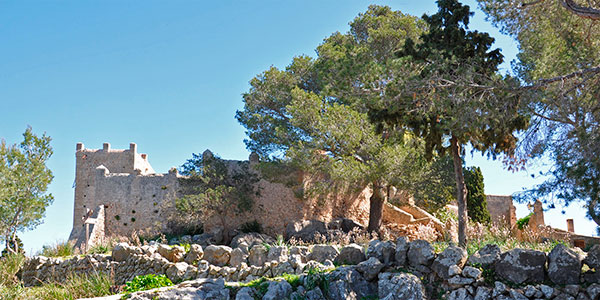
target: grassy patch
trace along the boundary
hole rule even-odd
[[[134,292],[174,285],[173,284],[170,279],[169,279],[164,275],[149,274],[141,276],[136,276],[132,281],[128,281],[125,285],[124,290],[126,293],[126,295]]]
[[[44,245],[42,249],[38,254],[39,255],[49,257],[64,257],[71,256],[75,255],[75,249],[73,244],[67,241],[59,241],[52,245]]]

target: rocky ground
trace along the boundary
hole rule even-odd
[[[437,255],[431,244],[423,240],[409,241],[402,236],[395,241],[372,240],[368,245],[351,244],[341,247],[335,245],[289,246],[270,246],[250,235],[236,239],[235,248],[221,245],[201,246],[193,243],[187,252],[182,246],[172,246],[153,243],[138,248],[124,243],[115,245],[112,255],[92,255],[64,260],[35,257],[27,262],[22,273],[23,282],[30,285],[63,277],[67,272],[108,272],[119,285],[136,276],[152,273],[165,275],[178,285],[155,290],[133,293],[131,299],[384,299],[388,300],[397,299],[571,299],[575,300],[598,299],[600,294],[600,275],[594,271],[600,267],[600,246],[594,246],[588,253],[559,244],[549,253],[524,249],[515,249],[502,253],[497,245],[487,245],[469,257],[463,248],[451,246]],[[582,273],[584,264],[588,270]]]

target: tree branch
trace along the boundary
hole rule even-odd
[[[576,15],[583,18],[586,18],[594,20],[600,20],[600,10],[595,8],[582,6],[577,4],[572,0],[560,0],[561,5],[567,9],[567,10]]]
[[[538,80],[534,85],[524,86],[520,89],[531,90],[542,88],[554,82],[563,81],[577,77],[582,77],[589,74],[595,75],[600,73],[600,66],[579,70],[566,75],[558,76],[546,79],[542,79]]]

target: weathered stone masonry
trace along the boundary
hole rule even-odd
[[[170,201],[175,198],[178,187],[178,175],[175,169],[166,174],[156,174],[149,163],[146,154],[138,154],[136,144],[132,143],[129,149],[121,150],[110,149],[110,144],[105,143],[102,149],[85,149],[82,143],[77,144],[76,159],[75,195],[73,221],[73,229],[69,239],[80,245],[86,238],[86,229],[84,224],[90,214],[95,214],[100,206],[104,211],[103,233],[97,233],[102,236],[127,235],[134,231],[139,231],[154,227],[162,218],[161,209],[163,201]],[[93,232],[88,229],[88,236]],[[96,230],[99,224],[94,224]]]

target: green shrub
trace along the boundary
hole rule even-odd
[[[484,185],[483,176],[480,167],[470,167],[468,168],[463,168],[465,183],[468,191],[467,196],[467,209],[469,218],[474,222],[485,224],[490,224],[491,219],[487,205],[486,196],[484,190]]]
[[[44,245],[42,249],[38,254],[39,255],[49,257],[62,257],[71,256],[75,254],[75,249],[73,244],[67,241],[59,241],[52,245]]]
[[[164,275],[148,274],[141,276],[136,276],[132,281],[128,281],[125,285],[124,290],[127,293],[133,293],[133,292],[145,290],[173,285],[172,281]]]
[[[523,230],[525,227],[525,226],[529,224],[529,221],[533,213],[531,213],[525,217],[521,218],[522,219],[517,220],[516,224],[519,229]]]

